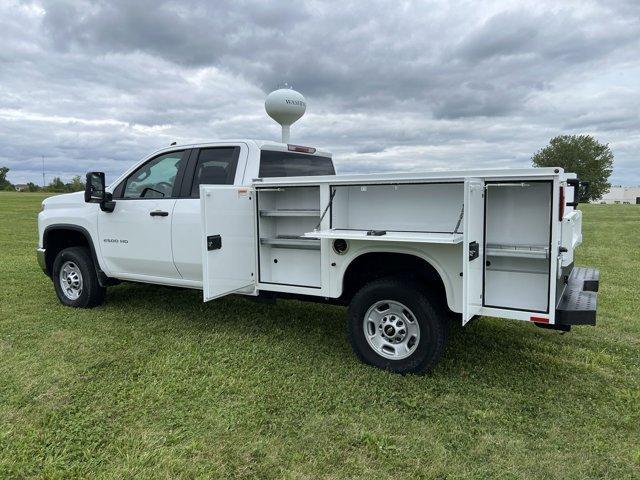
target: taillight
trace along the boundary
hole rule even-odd
[[[559,207],[559,221],[562,221],[564,217],[565,201],[565,191],[564,186],[560,186]]]
[[[303,146],[295,145],[288,144],[288,150],[293,152],[297,152],[306,153],[312,154],[316,152],[316,148]]]

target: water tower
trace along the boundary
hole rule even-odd
[[[265,110],[269,116],[282,126],[282,143],[288,143],[290,138],[290,126],[302,117],[306,110],[306,101],[302,94],[294,90],[286,84],[285,86],[270,93],[265,100]]]

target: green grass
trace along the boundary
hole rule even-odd
[[[285,300],[266,307],[239,296],[203,303],[200,292],[128,283],[109,289],[106,305],[93,310],[70,309],[59,305],[51,283],[38,268],[35,257],[37,213],[42,195],[1,193],[0,208],[0,478],[192,478],[197,477],[246,478],[640,478],[640,207],[620,205],[584,207],[584,245],[579,249],[577,264],[599,267],[602,276],[597,327],[580,327],[565,335],[518,322],[484,318],[453,330],[446,354],[433,374],[425,376],[398,376],[360,364],[346,342],[344,308]]]

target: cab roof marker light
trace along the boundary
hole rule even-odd
[[[289,151],[296,152],[307,153],[312,154],[316,152],[316,148],[297,145],[288,144],[287,146]]]

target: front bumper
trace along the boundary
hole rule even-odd
[[[36,250],[37,260],[40,267],[47,276],[50,276],[50,273],[47,268],[46,261],[46,249],[42,248],[37,248]]]
[[[597,298],[597,293],[599,289],[599,272],[596,268],[582,267],[574,267],[566,281],[566,287],[556,309],[555,323],[559,325],[596,325]]]

